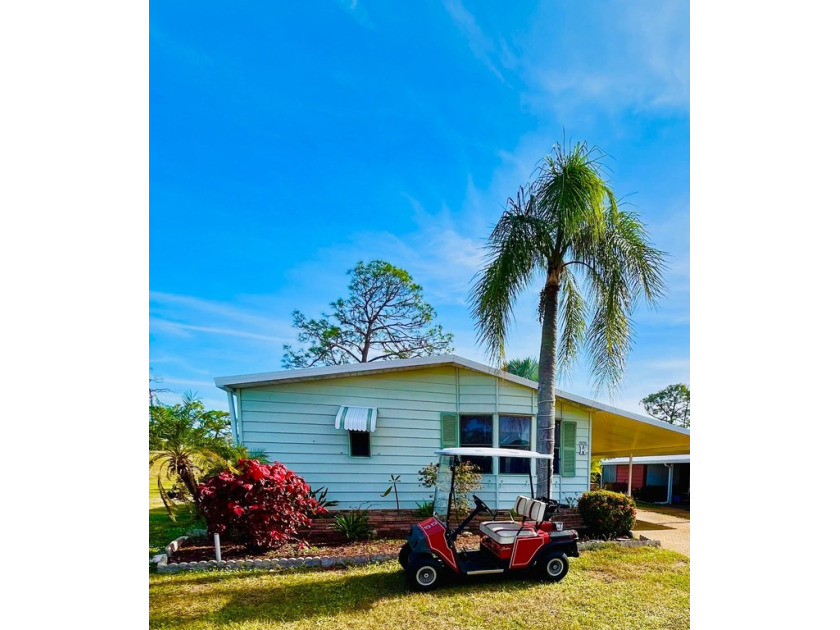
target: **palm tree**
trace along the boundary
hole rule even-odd
[[[509,373],[535,381],[539,379],[539,363],[537,358],[528,357],[523,359],[512,359],[503,366],[503,370]]]
[[[537,314],[542,326],[538,386],[538,451],[551,455],[554,447],[555,402],[554,388],[557,366],[561,372],[568,371],[582,348],[587,351],[596,393],[605,385],[613,392],[622,378],[633,332],[630,316],[641,294],[651,306],[663,292],[664,253],[653,248],[648,241],[646,230],[636,214],[620,209],[613,192],[601,176],[603,153],[580,142],[565,149],[558,144],[538,167],[534,181],[519,190],[516,199],[509,198],[506,209],[488,239],[486,265],[478,275],[470,293],[471,312],[477,321],[479,341],[497,363],[504,360],[505,343],[516,298],[537,274],[546,274]],[[538,460],[538,496],[549,496],[552,460]],[[558,314],[562,325],[558,346]]]
[[[164,477],[177,479],[197,508],[199,479],[208,467],[224,465],[231,450],[231,444],[227,435],[221,435],[216,426],[223,416],[227,416],[225,412],[206,411],[203,402],[188,392],[180,403],[171,406],[161,405],[150,406],[149,445],[150,452],[149,467],[158,466],[158,487],[161,498],[170,516],[174,520],[172,503],[164,489],[162,481]]]

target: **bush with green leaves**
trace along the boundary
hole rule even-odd
[[[608,539],[630,535],[631,530],[635,523],[636,506],[634,500],[621,493],[604,490],[599,490],[583,493],[576,507],[591,535]]]
[[[348,541],[366,540],[374,537],[375,531],[370,522],[370,515],[369,510],[360,507],[347,512],[335,515],[334,520],[333,528],[345,536]]]
[[[418,516],[423,517],[429,517],[433,516],[434,512],[434,505],[432,501],[426,501],[424,502],[416,502],[417,507],[416,512]]]
[[[482,476],[477,465],[468,461],[461,461],[455,467],[455,482],[454,487],[453,510],[456,515],[464,515],[470,511],[472,504],[471,495],[480,489]],[[434,488],[437,483],[439,464],[431,463],[418,472],[420,484],[427,488]]]

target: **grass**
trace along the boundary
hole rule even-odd
[[[684,556],[663,549],[611,547],[583,553],[582,558],[572,559],[570,573],[560,583],[545,583],[527,579],[487,577],[448,585],[427,594],[407,591],[403,572],[396,562],[338,570],[302,569],[266,573],[245,571],[150,575],[150,628],[257,630],[264,628],[337,628],[380,629],[384,627],[417,628],[501,628],[626,629],[689,628],[689,560]]]
[[[166,545],[189,530],[204,527],[203,521],[197,521],[186,507],[180,506],[175,510],[176,519],[175,523],[170,519],[159,495],[157,484],[157,465],[149,473],[149,552],[150,556],[161,552]],[[163,484],[167,489],[173,485],[174,480],[164,479]]]

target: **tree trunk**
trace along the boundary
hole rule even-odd
[[[541,347],[539,361],[537,435],[537,449],[540,453],[553,455],[554,446],[555,400],[554,386],[555,382],[558,302],[559,285],[557,272],[550,272],[543,291],[543,313]],[[537,497],[548,497],[553,470],[553,459],[537,461]]]

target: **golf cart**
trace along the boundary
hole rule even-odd
[[[553,457],[532,451],[500,448],[462,447],[437,450],[440,460],[434,498],[434,516],[412,526],[407,542],[400,551],[399,560],[406,573],[409,586],[420,591],[432,590],[448,577],[511,573],[533,575],[549,580],[561,580],[569,570],[569,556],[578,557],[577,531],[563,529],[563,524],[552,519],[560,506],[558,502],[547,497],[534,498],[533,481],[528,466],[531,497],[519,496],[513,507],[521,520],[486,521],[480,524],[481,537],[479,549],[461,550],[456,548],[456,539],[480,512],[494,513],[482,499],[473,494],[474,508],[454,530],[450,527],[455,489],[455,468],[462,458],[483,457],[504,457],[538,459],[548,459]]]

